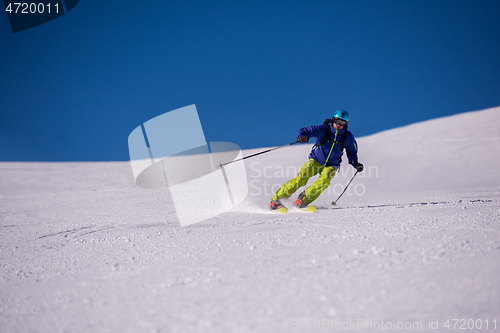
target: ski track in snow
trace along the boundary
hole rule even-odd
[[[464,114],[391,131],[360,140],[360,161],[377,161],[381,174],[376,178],[360,178],[352,182],[366,185],[364,196],[345,195],[335,207],[329,204],[336,196],[323,196],[317,201],[318,211],[312,214],[291,210],[285,215],[267,212],[268,195],[251,193],[247,200],[233,210],[198,224],[180,228],[168,190],[145,190],[134,187],[129,163],[0,163],[0,332],[263,332],[324,331],[305,327],[318,323],[331,325],[361,320],[380,323],[422,323],[422,329],[404,330],[381,328],[375,331],[426,332],[430,322],[440,321],[438,331],[451,332],[443,326],[447,319],[483,319],[483,330],[467,329],[472,332],[494,331],[491,326],[494,319],[500,327],[500,182],[497,171],[500,147],[492,141],[489,155],[470,148],[482,161],[463,160],[464,165],[486,165],[480,172],[463,171],[462,166],[442,168],[428,180],[418,178],[413,186],[405,169],[415,163],[414,159],[402,161],[400,169],[393,168],[394,159],[377,160],[375,148],[386,140],[405,137],[412,141],[412,131],[445,124],[452,130],[471,114]],[[257,176],[257,168],[279,163],[301,165],[309,147],[299,146],[266,154],[255,160],[260,164],[247,167],[251,180],[264,181],[263,175]],[[447,161],[457,152],[446,145],[439,153]],[[486,117],[485,132],[500,124]],[[498,115],[499,108],[483,111],[486,116]],[[466,145],[447,136],[450,145]],[[362,149],[373,141],[378,142],[368,152]],[[350,331],[373,331],[362,325]],[[347,177],[335,179],[339,184],[347,183]],[[491,329],[485,330],[484,323],[488,318]],[[390,178],[383,172],[391,168]]]

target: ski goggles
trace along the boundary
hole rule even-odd
[[[346,126],[347,124],[348,123],[344,120],[338,118],[334,118],[332,119],[333,123],[334,123],[340,126]]]

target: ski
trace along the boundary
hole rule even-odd
[[[313,205],[312,205],[302,208],[296,208],[299,210],[306,213],[314,213],[317,209],[317,207]],[[286,214],[288,211],[289,210],[285,207],[283,206],[275,210],[271,210],[271,212],[281,214]]]
[[[307,206],[303,208],[299,208],[301,211],[309,213],[314,213],[317,209],[317,207],[313,205],[308,205],[310,206]]]
[[[274,210],[271,210],[271,212],[281,214],[286,214],[288,210],[286,207],[283,206],[279,208]]]

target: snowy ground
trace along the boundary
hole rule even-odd
[[[135,187],[129,163],[0,163],[0,332],[196,332],[399,331],[418,332],[435,331],[452,332],[468,326],[467,331],[500,331],[500,161],[499,108],[420,123],[358,139],[361,161],[366,167],[364,174],[353,181],[352,190],[340,199],[337,209],[329,205],[350,177],[352,168],[346,164],[332,183],[331,190],[316,201],[320,209],[314,214],[292,212],[286,215],[275,215],[265,210],[272,189],[288,179],[305,162],[310,145],[293,146],[246,160],[250,193],[245,202],[232,211],[188,227],[180,228],[168,190],[146,190]],[[248,155],[259,150],[244,151]]]

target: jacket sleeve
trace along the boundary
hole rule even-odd
[[[345,140],[344,146],[346,150],[346,154],[348,158],[348,163],[354,166],[358,163],[358,155],[357,157],[358,146],[356,140],[350,131]]]
[[[309,138],[315,137],[321,139],[325,136],[326,132],[325,128],[323,127],[326,125],[321,125],[319,126],[310,126],[299,129],[297,133],[297,138],[300,136],[305,136]]]

